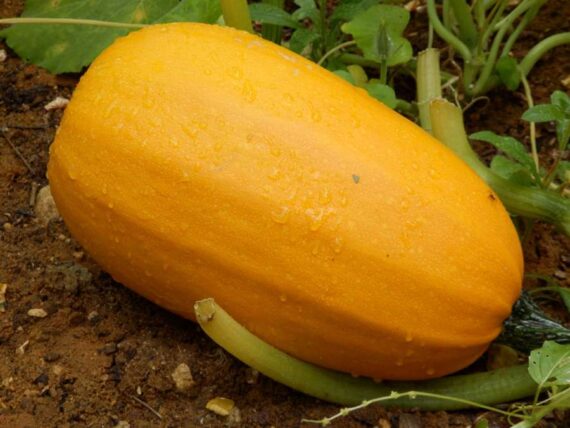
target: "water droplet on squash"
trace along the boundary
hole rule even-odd
[[[317,123],[321,121],[321,114],[316,110],[312,110],[311,113],[311,118],[313,122]]]
[[[319,194],[319,203],[323,205],[325,205],[331,202],[332,200],[332,195],[331,191],[327,188],[325,188],[321,190]]]
[[[253,103],[256,99],[257,95],[256,90],[254,86],[250,81],[246,81],[243,86],[242,91],[242,96],[243,94],[245,100],[249,103]]]
[[[290,211],[289,207],[281,207],[278,211],[274,211],[271,213],[271,217],[274,222],[279,224],[283,224],[287,223],[288,219],[289,219]]]
[[[229,69],[228,74],[231,77],[235,79],[241,79],[243,76],[243,71],[237,67],[233,67]]]
[[[279,300],[282,302],[286,302],[287,300],[287,296],[283,294],[282,293],[279,297]]]
[[[334,253],[339,254],[342,252],[342,247],[343,249],[344,242],[343,238],[339,237],[335,237],[333,244],[333,249]]]
[[[305,211],[305,214],[309,217],[310,221],[310,230],[314,232],[318,230],[323,224],[325,220],[324,216],[324,212],[323,208],[315,209],[310,208]]]
[[[269,178],[272,180],[278,180],[281,176],[281,171],[277,168],[272,168],[272,171],[268,174],[268,178]]]
[[[107,206],[109,207],[107,208],[113,209],[114,207],[114,203],[112,202],[108,202]]]

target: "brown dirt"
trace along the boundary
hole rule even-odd
[[[299,394],[254,373],[211,342],[196,325],[170,314],[139,297],[115,282],[86,255],[72,238],[61,221],[53,221],[43,227],[36,218],[30,198],[35,188],[44,186],[48,149],[61,116],[61,110],[46,111],[43,107],[56,96],[70,97],[78,76],[54,76],[32,65],[26,65],[8,49],[8,59],[0,65],[0,283],[7,284],[5,312],[0,313],[0,427],[112,427],[125,420],[133,427],[192,427],[196,426],[297,427],[302,418],[319,418],[336,413],[338,407]],[[489,106],[475,105],[466,118],[470,131],[488,129],[527,140],[527,126],[518,119],[526,107],[522,94],[497,91],[491,94]],[[472,426],[477,412],[436,413],[388,411],[375,407],[354,414],[334,425],[341,427],[399,426],[456,427]],[[558,271],[566,272],[570,256],[570,242],[547,225],[538,225],[525,246],[527,271],[551,275]],[[530,79],[537,102],[544,102],[553,90],[562,88],[561,79],[570,75],[570,46],[553,50],[537,67]],[[516,50],[521,55],[536,39],[554,32],[570,30],[570,1],[551,1]],[[206,402],[217,395],[233,399],[240,413],[229,418],[218,416],[205,409]],[[181,362],[189,365],[196,384],[188,392],[178,392],[170,375]],[[0,4],[0,17],[16,16],[21,10],[22,1],[3,0]],[[546,126],[540,129],[545,160],[551,159],[553,131]],[[544,426],[570,426],[562,414],[552,416]],[[43,308],[48,315],[44,318],[33,318],[26,313],[33,308]],[[492,417],[491,426],[504,426],[504,422]],[[160,420],[143,402],[161,415]]]

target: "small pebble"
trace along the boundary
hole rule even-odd
[[[192,387],[195,383],[192,374],[188,365],[181,362],[176,368],[171,375],[172,378],[175,383],[177,390],[182,391],[186,391]]]
[[[5,306],[6,302],[5,298],[5,294],[7,290],[8,285],[4,283],[0,283],[0,312],[5,312]]]
[[[130,428],[130,423],[124,420],[122,420],[118,422],[116,426],[115,424],[115,428]]]
[[[13,225],[11,223],[7,222],[3,224],[3,230],[7,232],[8,231],[12,230],[13,229]]]
[[[570,75],[567,76],[561,80],[562,85],[567,88],[570,89]]]
[[[564,280],[567,278],[567,273],[561,270],[558,270],[554,272],[554,275],[557,279]]]
[[[51,193],[49,184],[39,190],[36,197],[36,204],[34,209],[36,217],[41,225],[45,226],[52,220],[58,219],[60,216]]]
[[[44,309],[40,308],[32,308],[27,312],[28,316],[39,318],[44,318],[48,315],[46,311]]]
[[[234,401],[230,399],[222,397],[217,397],[210,400],[206,405],[206,409],[207,409],[221,416],[228,416],[232,410],[235,406]]]
[[[96,311],[92,311],[88,314],[87,319],[90,323],[95,323],[101,320],[98,312]]]
[[[69,102],[69,99],[62,97],[58,96],[43,107],[47,111],[58,109],[62,109],[66,107]]]
[[[0,62],[3,62],[7,59],[7,55],[5,50],[4,49],[0,49]]]
[[[49,383],[49,376],[45,373],[43,373],[34,379],[33,383],[37,384],[41,384],[46,385]]]
[[[58,353],[54,352],[49,352],[51,353],[45,354],[43,358],[45,362],[54,362],[60,359],[61,357],[62,356]]]
[[[52,368],[52,372],[57,376],[59,376],[63,374],[64,370],[62,366],[55,364]]]
[[[421,428],[422,424],[420,419],[418,415],[412,414],[402,413],[399,418],[399,421],[398,428]]]
[[[379,428],[391,428],[391,424],[390,423],[387,419],[382,418],[378,420],[378,424],[377,424]]]
[[[107,355],[111,355],[117,352],[117,344],[115,343],[109,343],[105,345],[102,350],[103,354]]]

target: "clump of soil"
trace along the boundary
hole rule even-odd
[[[75,75],[54,76],[17,58],[13,52],[0,43],[0,49],[6,49],[8,58],[0,64],[0,283],[6,285],[5,302],[0,305],[0,427],[77,427],[104,426],[159,427],[230,426],[253,427],[298,427],[302,418],[319,418],[336,413],[339,407],[299,394],[273,382],[237,361],[211,342],[195,324],[179,318],[151,304],[115,282],[97,266],[73,239],[61,221],[35,211],[39,190],[47,184],[45,176],[49,147],[62,114],[61,108],[48,111],[43,107],[58,96],[69,98],[78,79]],[[334,425],[345,427],[417,427],[472,426],[478,412],[438,413],[386,411],[378,406],[355,413]],[[496,90],[487,106],[476,105],[468,112],[467,123],[470,131],[488,129],[526,141],[528,133],[527,126],[518,119],[527,106],[521,94]],[[527,271],[558,277],[561,283],[568,285],[567,268],[570,261],[569,241],[547,225],[537,225],[525,246]],[[553,90],[562,89],[561,80],[570,75],[570,46],[552,50],[538,65],[530,78],[537,103],[545,102]],[[537,40],[554,32],[570,31],[570,2],[550,1],[515,51],[520,56]],[[206,409],[207,402],[216,396],[234,400],[235,406],[227,417]],[[539,138],[546,161],[551,158],[553,130],[545,125]],[[17,16],[21,11],[22,1],[6,1],[0,7],[0,17]],[[556,414],[548,422],[562,427],[564,415]],[[506,422],[487,415],[498,427]],[[425,15],[417,14],[416,22],[425,22]]]

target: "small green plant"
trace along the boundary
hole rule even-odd
[[[534,106],[528,109],[521,118],[530,122],[551,122],[556,124],[558,147],[559,152],[552,165],[547,169],[540,166],[536,149],[536,143],[531,135],[532,154],[527,151],[524,145],[511,136],[501,136],[489,131],[483,131],[472,134],[471,139],[488,142],[494,146],[501,152],[492,159],[490,166],[493,171],[505,179],[520,185],[555,190],[561,193],[568,189],[570,164],[569,162],[561,160],[562,154],[567,147],[570,136],[570,96],[560,91],[555,91],[551,96],[551,103]]]
[[[403,35],[410,18],[409,12],[401,6],[385,4],[378,4],[378,0],[343,0],[329,16],[325,1],[303,0],[296,0],[297,9],[290,15],[278,5],[268,2],[250,4],[251,18],[265,26],[285,26],[294,30],[286,46],[324,66],[349,82],[366,90],[372,96],[390,107],[410,113],[415,110],[411,104],[397,98],[390,81],[389,69],[408,63],[413,57],[411,44]],[[271,40],[276,41],[274,35]]]
[[[513,91],[521,82],[520,74],[526,76],[542,56],[549,50],[562,44],[570,43],[570,33],[561,33],[546,38],[533,47],[519,63],[509,55],[515,43],[523,31],[538,13],[547,0],[523,0],[515,2],[516,6],[511,8],[512,1],[503,0],[441,0],[441,13],[438,13],[438,5],[435,0],[426,0],[430,22],[436,32],[459,56],[463,60],[462,77],[464,91],[470,97],[480,96],[501,83]]]

